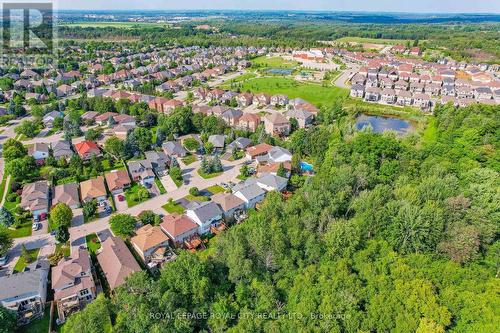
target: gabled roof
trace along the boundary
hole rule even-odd
[[[125,282],[125,278],[131,274],[140,271],[141,269],[139,265],[121,238],[110,236],[101,245],[101,251],[97,256],[98,261],[107,280],[111,290],[119,286]]]
[[[222,214],[221,210],[217,204],[213,202],[204,202],[199,205],[190,209],[189,210],[193,212],[196,217],[203,223],[203,222],[211,219]]]
[[[63,203],[69,206],[78,205],[80,204],[78,189],[78,183],[68,183],[59,185],[54,188],[54,195],[52,205],[56,205],[58,203]]]
[[[255,183],[251,183],[248,185],[240,188],[234,193],[238,193],[248,201],[249,201],[262,195],[266,193],[264,190]]]
[[[162,232],[159,226],[152,227],[149,223],[140,228],[136,232],[136,236],[131,238],[131,242],[144,253],[146,251],[168,241],[168,237]]]
[[[198,225],[185,215],[183,214],[181,215],[173,213],[175,214],[168,215],[163,218],[163,222],[159,225],[170,237],[175,238],[185,233],[193,230],[198,228]]]
[[[57,265],[52,268],[52,289],[56,290],[56,295],[58,290],[66,287],[69,285],[78,285],[81,279],[83,273],[90,272],[91,266],[89,254],[86,249],[79,249],[76,252],[76,257],[74,258],[69,257],[61,259]],[[92,274],[86,277],[88,278],[93,281]]]
[[[105,174],[105,177],[108,188],[111,191],[124,188],[126,186],[130,185],[131,181],[129,175],[127,171],[123,169],[119,169],[121,170],[113,170]]]
[[[99,154],[100,150],[96,143],[92,141],[82,141],[82,142],[75,144],[74,147],[80,156],[83,156],[90,153],[94,153]]]
[[[265,116],[265,120],[273,124],[287,124],[290,122],[280,113],[272,113]]]
[[[162,147],[166,153],[166,154],[171,155],[179,155],[187,153],[187,152],[181,144],[182,143],[180,143],[176,141],[168,141],[163,144]]]
[[[44,209],[48,209],[48,193],[49,189],[47,181],[37,181],[37,182],[26,184],[23,189],[20,206],[24,208],[32,211]]]
[[[106,189],[104,183],[104,179],[102,176],[98,176],[98,177],[87,180],[80,183],[80,187],[81,195],[82,200],[88,199],[92,199],[103,196],[107,195]]]
[[[253,158],[256,156],[265,154],[269,152],[273,147],[274,146],[265,143],[261,143],[254,146],[250,147],[246,149],[246,153],[252,157]]]
[[[256,180],[257,184],[257,185],[271,187],[276,190],[280,190],[287,186],[287,182],[288,184],[288,179],[275,175],[269,173],[265,173],[267,174],[264,174]]]
[[[212,201],[216,203],[221,207],[224,212],[228,211],[244,204],[244,201],[239,198],[233,194],[231,193],[225,193],[221,192],[223,193],[219,193],[212,196]]]
[[[225,143],[225,135],[212,135],[208,138],[208,142],[212,143],[215,148],[223,148]]]

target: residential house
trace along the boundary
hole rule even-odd
[[[184,214],[180,215],[176,213],[164,216],[161,224],[160,225],[161,228],[172,241],[176,246],[180,246],[184,241],[192,236],[197,234],[199,226]]]
[[[245,208],[247,209],[254,208],[256,204],[264,200],[265,196],[265,191],[253,181],[254,182],[246,182],[240,185],[233,188],[233,192],[235,196],[236,196],[245,202]]]
[[[261,143],[246,149],[246,155],[247,159],[252,160],[256,159],[259,156],[267,155],[268,153],[274,146],[265,143]]]
[[[66,319],[69,315],[82,309],[96,298],[97,292],[92,271],[92,267],[89,254],[86,249],[79,248],[74,255],[75,257],[62,258],[56,266],[52,268],[52,288],[54,291],[54,301],[56,305],[58,313],[58,318],[60,323],[64,323]]]
[[[404,90],[398,90],[397,92],[396,90],[396,95],[397,99],[396,103],[399,105],[404,106],[408,106],[412,105],[413,101],[413,97],[411,93],[411,92]]]
[[[5,275],[0,277],[0,305],[16,313],[17,324],[20,326],[25,325],[43,316],[44,312],[47,294],[47,285],[49,270],[49,266],[47,262],[43,261],[39,261],[34,269],[27,270],[16,274]]]
[[[24,185],[22,192],[21,198],[20,207],[31,212],[34,217],[39,217],[43,218],[47,215],[48,211],[49,197],[50,192],[49,187],[47,181],[44,180],[31,183]]]
[[[55,186],[52,201],[52,207],[60,203],[64,203],[72,209],[77,209],[80,205],[79,192],[78,183],[68,183]]]
[[[397,99],[396,92],[394,89],[384,89],[381,94],[381,101],[384,103],[389,104],[393,104],[395,103]]]
[[[281,113],[272,113],[264,116],[264,125],[266,133],[271,135],[286,136],[290,133],[291,127],[289,120],[284,117]]]
[[[98,177],[87,180],[80,183],[80,188],[81,200],[84,202],[89,202],[95,199],[98,203],[106,200],[107,194],[106,188],[104,183],[104,179],[102,176],[98,176]]]
[[[169,141],[164,143],[163,142],[162,148],[166,155],[170,157],[176,157],[181,158],[186,156],[187,152],[180,142],[176,141]]]
[[[161,152],[152,150],[150,151],[146,151],[145,154],[146,160],[148,160],[151,164],[153,168],[154,172],[159,173],[163,172],[167,169],[170,160],[168,156],[162,151]]]
[[[71,144],[67,141],[59,141],[51,143],[52,153],[53,157],[57,160],[59,160],[63,158],[67,161],[69,161],[71,157],[72,157],[74,153],[72,149],[71,148]]]
[[[101,243],[101,248],[97,256],[97,259],[107,281],[110,289],[113,290],[124,283],[126,278],[133,273],[141,271],[141,269],[139,265],[125,243],[121,238],[110,236]]]
[[[162,262],[163,257],[168,248],[169,239],[161,229],[159,226],[154,226],[147,224],[135,231],[137,235],[131,238],[131,243],[143,261],[147,264],[152,261],[157,262]]]
[[[280,192],[284,190],[286,187],[289,179],[269,173],[261,175],[259,178],[256,179],[256,184],[264,190],[267,191],[276,191]]]
[[[113,170],[105,174],[105,178],[108,189],[112,194],[116,194],[123,193],[125,189],[131,187],[131,180],[128,173],[124,168],[119,170]]]
[[[252,104],[253,100],[253,95],[250,93],[240,93],[236,98],[237,102],[239,107],[246,107]]]
[[[414,105],[423,109],[430,108],[431,106],[431,100],[430,95],[418,93],[420,94],[415,94],[413,97],[414,101]]]
[[[313,121],[314,117],[312,113],[305,109],[300,108],[296,108],[292,110],[291,110],[286,113],[286,118],[287,116],[288,120],[292,119],[292,118],[297,120],[298,126],[300,128],[305,128],[311,125]]]
[[[261,93],[260,94],[256,94],[254,97],[254,102],[255,100],[260,107],[269,105],[271,101],[271,97],[269,94]]]
[[[267,160],[272,163],[278,163],[290,161],[292,160],[292,153],[288,150],[284,148],[278,146],[274,146],[268,151],[267,156]]]
[[[222,211],[216,203],[210,201],[208,202],[203,202],[188,209],[187,209],[185,214],[198,225],[198,234],[205,234],[209,232],[211,226],[217,226],[222,219],[223,215]]]
[[[239,150],[244,150],[252,145],[252,141],[250,139],[243,137],[239,137],[236,139],[227,146],[228,150],[231,150],[231,152],[233,148],[235,148]]]
[[[54,123],[55,119],[59,118],[63,118],[63,113],[58,111],[52,111],[46,114],[45,114],[42,120],[43,123],[45,128],[52,128]]]
[[[365,89],[364,85],[358,84],[353,84],[351,87],[350,96],[356,98],[362,98],[364,97]]]
[[[238,122],[238,126],[237,127],[241,129],[253,132],[255,132],[258,127],[260,123],[260,118],[258,115],[250,113],[245,113],[239,118]]]
[[[474,92],[476,99],[488,100],[493,98],[493,93],[491,89],[492,88],[480,86],[474,89]]]
[[[155,176],[151,162],[151,161],[144,159],[145,160],[129,161],[128,164],[128,168],[134,182],[140,182],[142,185],[151,184],[155,181]]]
[[[285,171],[285,177],[288,178],[291,176],[291,163],[292,162],[289,161],[285,162],[281,162],[265,164],[259,164],[257,167],[257,175],[262,175],[268,173],[275,175],[277,175],[280,168],[282,166]]]
[[[225,143],[225,135],[210,135],[208,139],[208,142],[212,144],[215,150],[216,151],[220,152],[224,149]]]
[[[49,148],[48,144],[41,142],[36,142],[28,148],[28,154],[34,158],[36,160],[37,164],[43,164],[45,160],[45,159],[49,157]]]
[[[224,93],[224,91],[220,89],[214,89],[207,93],[207,99],[211,100],[212,101],[220,101]]]
[[[245,203],[242,199],[231,193],[226,193],[222,192],[214,195],[211,197],[212,201],[218,204],[222,210],[223,216],[226,220],[233,218],[235,213],[239,211],[243,211],[245,208]]]
[[[367,101],[376,102],[380,100],[381,94],[381,89],[377,87],[369,87],[366,89],[365,96],[365,101]]]
[[[86,140],[88,141],[83,141],[79,143],[74,144],[74,147],[76,151],[83,160],[89,160],[93,157],[91,156],[95,156],[97,157],[102,156],[102,154],[99,148],[95,142]]]
[[[241,110],[235,109],[229,109],[222,114],[222,119],[230,126],[237,126],[240,118],[243,116],[243,112]]]
[[[288,96],[283,94],[278,94],[272,96],[270,101],[272,105],[279,106],[286,106],[288,103]]]

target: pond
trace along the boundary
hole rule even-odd
[[[265,71],[270,74],[281,75],[289,75],[294,71],[291,69],[286,69],[276,68],[272,68]]]
[[[408,121],[397,118],[392,117],[380,116],[374,116],[362,114],[356,120],[356,127],[359,131],[366,127],[371,127],[374,133],[381,133],[387,130],[395,131],[399,135],[404,135],[414,130],[414,126]]]

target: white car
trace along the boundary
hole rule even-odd
[[[40,226],[41,226],[40,223],[33,223],[32,226],[32,230],[35,231],[39,230]]]

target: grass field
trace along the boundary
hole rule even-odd
[[[188,165],[196,161],[197,159],[195,155],[187,155],[187,156],[182,158],[181,161],[186,165]]]
[[[353,37],[343,37],[334,41],[338,42],[347,43],[349,42],[358,43],[383,44],[388,45],[394,45],[399,44],[406,45],[407,41],[408,40],[396,39],[381,39],[373,38]]]
[[[166,190],[160,180],[161,179],[155,178],[155,183],[158,188],[160,192],[160,194],[165,194],[166,192]]]
[[[23,222],[18,228],[14,229],[8,228],[7,231],[10,237],[13,238],[19,238],[24,237],[31,236],[32,232],[32,224],[30,220]]]
[[[186,200],[191,201],[205,202],[210,200],[210,198],[206,196],[201,195],[195,196],[188,194],[185,198]]]
[[[204,173],[201,169],[197,169],[199,170],[197,171],[200,176],[205,179],[210,179],[218,176],[222,174],[222,172],[218,172],[209,174]]]
[[[125,28],[127,29],[134,28],[168,26],[170,25],[166,23],[161,23],[131,22],[78,22],[74,23],[63,24],[62,26],[72,27],[87,28],[110,28],[108,27],[117,28]]]
[[[36,261],[39,252],[39,248],[36,249],[28,250],[28,254],[30,259],[27,263],[25,259],[23,256],[20,256],[13,270],[15,272],[22,272],[27,265]]]
[[[277,94],[286,94],[291,99],[299,97],[317,106],[325,105],[326,106],[333,104],[336,99],[346,97],[348,94],[348,90],[336,87],[326,87],[318,84],[298,82],[290,78],[274,77],[262,77],[249,80],[242,83],[241,91],[245,91],[249,90],[254,93],[267,93],[272,95]]]
[[[163,208],[169,213],[176,213],[180,214],[184,213],[184,208],[180,205],[172,201],[173,202],[168,202],[164,205],[161,207]]]
[[[137,195],[139,189],[143,187],[143,186],[137,183],[134,183],[131,187],[126,190],[125,193],[126,200],[128,207],[132,207],[145,201],[149,199],[149,197],[147,198],[142,198],[140,199]]]
[[[208,187],[206,190],[213,194],[222,193],[220,192],[225,192],[224,188],[218,185],[215,185]]]
[[[258,68],[267,67],[272,68],[291,69],[296,67],[300,64],[296,61],[289,61],[284,59],[280,57],[272,57],[262,56],[256,58],[251,61],[254,67],[260,67]]]

